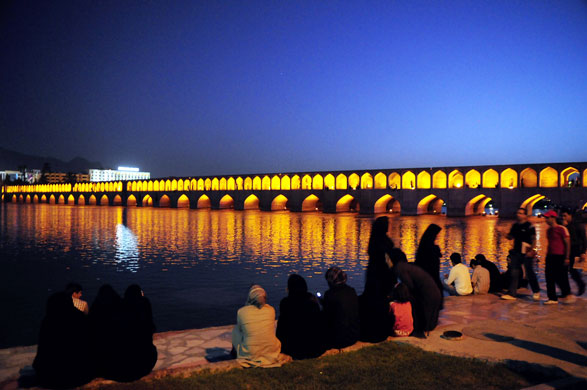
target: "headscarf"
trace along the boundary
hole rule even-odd
[[[346,273],[339,268],[334,266],[328,269],[325,275],[325,277],[330,287],[336,286],[338,285],[345,284],[347,280],[347,276]]]
[[[288,279],[288,288],[289,296],[300,296],[306,294],[308,289],[307,284],[304,278],[297,274],[291,274]]]
[[[264,289],[259,285],[253,285],[249,291],[247,300],[245,304],[246,306],[251,305],[261,308],[266,302],[266,293]]]

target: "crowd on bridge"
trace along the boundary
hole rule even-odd
[[[521,284],[529,284],[535,301],[540,301],[541,293],[534,269],[536,265],[536,230],[529,221],[525,209],[521,208],[506,238],[514,242],[508,256],[508,269],[503,273],[481,253],[469,262],[473,275],[458,252],[449,256],[453,267],[442,279],[440,273],[441,251],[435,241],[442,228],[432,223],[421,237],[414,262],[408,262],[405,253],[395,246],[388,234],[389,217],[379,217],[373,223],[367,250],[369,258],[363,292],[359,297],[354,288],[348,285],[346,273],[337,266],[330,267],[324,275],[329,289],[322,296],[309,293],[305,279],[297,274],[290,275],[287,284],[288,295],[281,300],[279,317],[275,328],[276,310],[267,303],[267,293],[260,284],[250,287],[245,305],[237,311],[237,322],[232,333],[233,355],[243,367],[276,367],[292,359],[316,358],[329,349],[343,349],[359,341],[379,342],[391,337],[426,337],[437,325],[445,293],[458,296],[493,293],[505,300],[515,300],[517,291]],[[46,314],[41,326],[37,355],[34,361],[35,383],[52,389],[77,386],[98,377],[120,381],[133,381],[151,372],[157,360],[157,351],[153,343],[154,324],[150,303],[138,285],[130,285],[122,298],[107,284],[101,287],[91,307],[81,299],[81,286],[72,283],[65,291],[52,294],[47,303]],[[543,304],[571,303],[575,300],[569,285],[569,273],[577,285],[577,296],[585,292],[585,284],[578,269],[584,265],[587,249],[587,239],[584,228],[570,210],[563,210],[561,217],[554,210],[544,214],[549,227],[546,233],[548,241],[545,269],[547,297]],[[557,296],[556,285],[561,292]]]

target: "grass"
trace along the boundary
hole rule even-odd
[[[356,351],[289,363],[280,368],[262,369],[235,369],[221,372],[199,371],[188,377],[179,377],[169,376],[157,379],[140,381],[126,384],[118,383],[98,386],[97,388],[107,390],[139,389],[168,389],[172,390],[191,389],[265,389],[269,390],[292,389],[401,389],[514,389],[529,386],[528,381],[501,364],[491,364],[479,360],[454,357],[425,351],[409,345],[393,342],[385,342]]]
[[[269,390],[292,389],[401,389],[518,389],[529,385],[527,380],[500,364],[491,364],[479,360],[454,357],[424,351],[410,345],[392,342],[385,342],[356,351],[289,363],[280,368],[258,369],[233,369],[228,371],[212,372],[206,370],[197,372],[188,377],[179,377],[169,376],[157,379],[126,383],[103,384],[95,388],[107,390],[144,389],[169,389],[173,390],[190,389],[265,389]]]

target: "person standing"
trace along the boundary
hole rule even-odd
[[[585,292],[585,285],[580,272],[573,267],[576,261],[582,262],[583,264],[586,258],[587,246],[587,239],[584,227],[577,220],[573,218],[572,212],[569,209],[562,212],[563,221],[566,225],[570,238],[570,244],[569,273],[577,285],[578,289],[577,295],[580,296]]]
[[[440,260],[442,255],[439,246],[434,243],[441,229],[441,227],[435,224],[430,224],[422,236],[416,253],[415,264],[425,270],[433,279],[439,290],[441,298],[441,308],[443,304],[443,286],[440,277]]]
[[[518,286],[520,272],[522,266],[524,267],[533,293],[533,299],[537,301],[540,300],[540,289],[536,275],[533,267],[536,254],[536,232],[534,227],[528,220],[527,212],[525,208],[518,208],[516,215],[517,222],[513,224],[506,238],[514,241],[513,251],[511,255],[510,274],[508,293],[501,296],[501,299],[508,300],[515,300]]]
[[[567,229],[557,223],[558,214],[551,210],[544,214],[544,216],[549,227],[547,233],[548,246],[546,259],[545,272],[548,299],[544,304],[558,304],[555,284],[558,285],[561,291],[561,299],[569,301],[570,288],[567,268],[569,264],[570,248],[570,237]]]

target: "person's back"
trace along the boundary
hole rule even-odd
[[[488,294],[490,287],[490,274],[488,270],[483,267],[474,259],[471,261],[471,265],[473,268],[473,274],[471,278],[471,283],[473,287],[473,291],[475,295]]]
[[[277,326],[276,334],[281,343],[281,351],[295,359],[300,359],[316,357],[320,355],[324,352],[324,336],[322,316],[319,303],[313,295],[307,292],[307,286],[304,279],[300,276],[295,274],[289,277],[288,284],[289,296],[283,298],[280,304],[280,314]]]
[[[451,254],[450,259],[453,265],[449,275],[444,281],[445,288],[453,295],[458,295],[462,296],[471,294],[473,291],[468,267],[464,264],[462,262],[460,254],[455,252],[456,253]]]
[[[501,274],[496,264],[490,261],[482,254],[479,254],[474,257],[478,261],[479,265],[488,270],[490,277],[490,281],[489,292],[493,293],[494,292],[500,292],[502,289],[502,279]]]
[[[411,299],[408,287],[402,283],[398,283],[393,292],[393,301],[388,305],[393,318],[393,335],[401,337],[409,336],[414,330],[413,325],[412,306],[409,299]]]
[[[329,341],[328,348],[343,348],[351,345],[358,341],[360,334],[359,311],[358,298],[354,289],[346,284],[339,284],[331,287],[324,295],[323,303],[326,326],[327,337]]]

